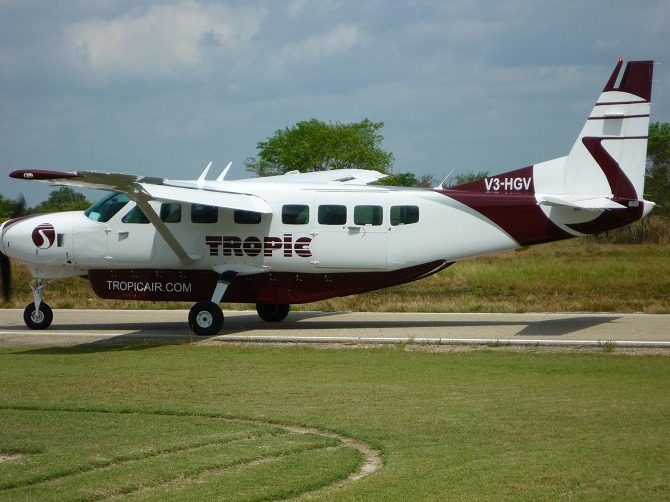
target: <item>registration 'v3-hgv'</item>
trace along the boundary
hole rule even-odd
[[[451,188],[426,189],[387,187],[373,183],[384,177],[380,173],[362,170],[338,170],[238,180],[225,180],[228,167],[214,180],[205,179],[209,166],[197,180],[174,180],[117,173],[22,170],[11,172],[12,178],[112,191],[86,211],[16,217],[0,227],[4,293],[9,296],[10,258],[25,263],[33,276],[34,302],[27,306],[23,317],[30,329],[48,328],[54,315],[43,299],[44,289],[53,279],[75,276],[87,277],[98,297],[143,300],[193,301],[188,320],[196,335],[214,335],[224,326],[220,302],[254,302],[261,319],[281,322],[289,313],[289,305],[360,293],[403,283],[429,276],[464,258],[609,231],[631,223],[646,215],[655,205],[643,199],[653,66],[651,61],[628,62],[623,71],[620,59],[568,155]]]

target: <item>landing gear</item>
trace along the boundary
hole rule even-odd
[[[53,319],[53,313],[51,308],[44,302],[40,303],[39,307],[35,307],[35,302],[28,305],[24,311],[24,315],[23,315],[25,324],[31,329],[40,330],[46,329],[51,323]]]
[[[223,313],[218,304],[210,301],[200,301],[193,306],[189,312],[188,321],[190,326],[195,334],[199,336],[209,336],[216,335],[221,329],[223,325],[224,319]]]
[[[30,284],[34,297],[34,301],[28,305],[24,311],[24,322],[30,329],[39,330],[46,329],[52,323],[53,317],[53,313],[49,305],[42,301],[42,290],[50,283],[41,278],[37,278]]]
[[[290,304],[275,304],[257,303],[256,308],[257,312],[261,319],[267,322],[279,322],[285,319],[289,312],[290,308]]]
[[[199,336],[212,336],[217,334],[223,326],[224,318],[223,313],[219,305],[228,287],[238,273],[231,270],[226,270],[220,274],[211,301],[201,301],[197,303],[191,308],[188,318],[189,325],[195,334]]]

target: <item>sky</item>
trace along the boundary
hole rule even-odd
[[[6,175],[15,169],[98,170],[180,179],[196,179],[210,160],[213,178],[231,161],[230,178],[245,178],[244,159],[257,156],[257,145],[279,130],[313,118],[327,122],[383,121],[384,150],[394,153],[394,171],[433,175],[439,181],[448,174],[485,171],[495,174],[566,155],[619,58],[656,60],[651,121],[670,122],[670,0],[592,0],[581,2],[530,0],[460,0],[394,1],[376,0],[208,1],[98,0],[62,1],[0,0],[0,194],[14,199],[22,191],[31,207],[48,197],[50,186],[11,179]],[[92,200],[102,194],[85,192]]]

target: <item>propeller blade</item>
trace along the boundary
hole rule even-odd
[[[2,294],[5,302],[9,302],[11,298],[11,265],[9,257],[4,254],[5,253],[0,252],[0,276],[2,284]],[[26,211],[26,200],[22,193],[20,193],[12,208],[10,219],[16,218],[24,215]]]
[[[10,260],[4,253],[0,253],[0,273],[2,280],[2,287],[3,295],[5,302],[9,302],[11,298],[11,273]]]
[[[14,204],[12,212],[11,218],[14,218],[25,215],[26,201],[22,193],[20,193],[17,199]]]

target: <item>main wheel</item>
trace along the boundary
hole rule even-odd
[[[195,334],[199,336],[211,336],[217,334],[222,328],[224,320],[224,315],[219,305],[210,301],[202,301],[195,304],[191,309],[189,313],[188,320],[190,326]]]
[[[279,322],[285,319],[289,312],[290,308],[290,304],[277,304],[257,303],[256,308],[257,312],[261,319],[267,322]]]
[[[28,305],[24,311],[24,322],[30,329],[39,330],[46,329],[51,323],[53,319],[53,313],[51,308],[45,302],[41,302],[39,310],[36,310],[34,301]]]

